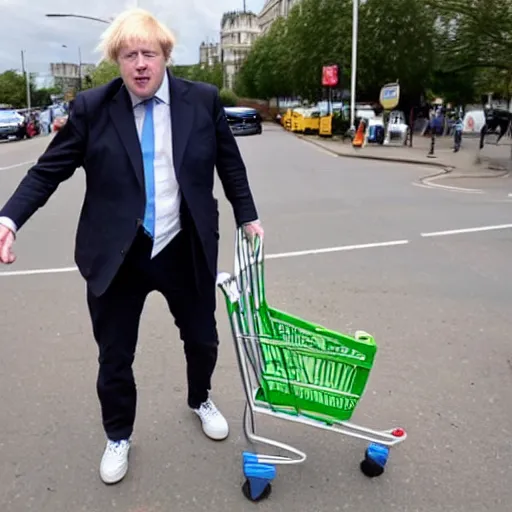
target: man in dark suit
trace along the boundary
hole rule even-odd
[[[243,226],[248,237],[263,236],[241,155],[226,120],[217,89],[210,85],[177,79],[165,68],[174,44],[173,35],[146,11],[135,9],[120,15],[105,32],[102,47],[107,57],[119,64],[121,77],[106,85],[78,94],[67,122],[23,180],[0,212],[0,262],[12,263],[15,234],[50,197],[61,182],[71,177],[77,168],[83,167],[86,175],[86,192],[77,230],[75,259],[80,272],[87,282],[87,299],[94,335],[99,351],[99,369],[97,385],[107,443],[100,467],[100,475],[105,483],[116,483],[124,477],[128,468],[128,456],[135,417],[136,391],[132,370],[141,313],[147,295],[155,289],[164,295],[180,332],[187,362],[188,404],[201,420],[205,434],[216,441],[228,437],[228,424],[209,396],[212,376],[216,362],[218,341],[215,318],[217,260],[219,232],[217,203],[213,195],[214,171],[216,167],[226,195],[232,206],[237,225]]]

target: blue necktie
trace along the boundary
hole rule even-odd
[[[150,99],[145,102],[145,115],[141,140],[143,163],[145,176],[146,206],[144,218],[144,228],[151,237],[154,238],[155,230],[155,196],[154,173],[154,157],[155,149],[154,134],[153,111],[154,99]]]

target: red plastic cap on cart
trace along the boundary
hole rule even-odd
[[[393,430],[392,435],[395,437],[403,437],[405,434],[405,430],[401,428],[397,428]]]

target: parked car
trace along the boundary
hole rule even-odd
[[[239,135],[243,134],[247,135],[262,134],[262,117],[256,109],[247,107],[224,107],[228,123],[234,135]]]
[[[24,138],[26,134],[26,125],[24,117],[13,110],[0,110],[0,140],[17,139],[19,140]]]

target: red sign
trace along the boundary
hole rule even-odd
[[[326,86],[330,86],[332,87],[338,84],[338,65],[332,65],[330,66],[323,66],[322,81],[322,85]]]

